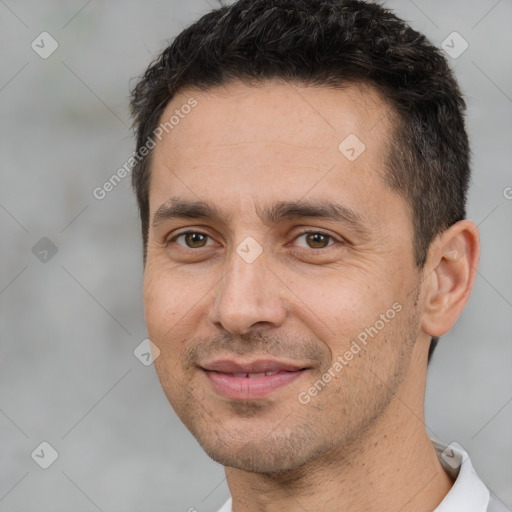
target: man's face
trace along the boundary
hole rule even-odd
[[[236,83],[206,92],[184,92],[172,100],[162,117],[163,123],[192,96],[198,103],[157,145],[153,154],[150,194],[150,222],[144,285],[145,311],[149,336],[161,351],[155,365],[161,384],[176,413],[211,457],[224,465],[257,472],[278,472],[297,468],[333,450],[342,451],[380,418],[409,371],[412,348],[419,334],[419,308],[416,304],[419,274],[414,264],[411,215],[406,204],[382,179],[391,130],[384,103],[374,91],[359,87],[336,90],[321,87],[307,88],[268,81],[255,88]],[[206,203],[217,215],[207,211],[182,214],[191,203]],[[320,215],[320,207],[339,216]]]

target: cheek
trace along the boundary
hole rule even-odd
[[[162,280],[154,280],[145,278],[144,289],[144,305],[146,325],[151,338],[156,334],[159,338],[173,323],[174,318],[177,314],[176,305],[176,301],[173,293],[169,293],[169,289]]]
[[[145,271],[143,288],[145,317],[147,330],[149,337],[160,349],[160,357],[155,363],[156,372],[165,371],[165,366],[170,367],[172,372],[182,372],[182,360],[190,342],[196,335],[199,328],[204,324],[204,320],[208,310],[206,304],[215,281],[211,281],[203,275],[192,275],[179,269],[158,265],[148,266]]]
[[[168,277],[163,274],[154,275],[146,271],[144,278],[144,304],[146,325],[149,338],[160,349],[160,356],[154,360],[154,367],[163,389],[173,407],[178,407],[183,393],[179,384],[181,372],[180,356],[183,350],[179,341],[185,337],[180,336],[180,318],[184,315],[179,308],[183,306],[178,299],[180,295],[176,293],[176,288],[171,287]]]
[[[167,340],[173,337],[174,330],[179,328],[180,319],[184,317],[189,306],[186,294],[187,288],[182,289],[173,282],[170,273],[162,272],[154,272],[149,268],[147,268],[144,277],[143,295],[146,325],[150,339],[158,345],[161,351],[165,351],[168,345]]]
[[[351,269],[339,268],[325,275],[303,276],[299,279],[295,278],[293,289],[297,298],[295,302],[298,311],[302,311],[302,315],[308,318],[307,323],[315,325],[314,329],[318,337],[328,343],[332,352],[337,354],[341,351],[345,351],[347,344],[366,328],[374,325],[380,314],[386,313],[396,300],[394,288],[380,276],[363,272],[355,272]]]

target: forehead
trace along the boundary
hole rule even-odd
[[[324,87],[308,87],[276,81],[267,81],[254,87],[237,82],[206,91],[186,90],[174,97],[162,114],[161,124],[174,117],[172,127],[165,132],[153,151],[150,202],[152,212],[169,197],[178,195],[197,200],[213,198],[228,205],[234,198],[249,195],[260,204],[272,196],[298,199],[306,195],[325,194],[352,196],[354,201],[372,190],[374,194],[385,187],[382,177],[391,131],[388,105],[372,87],[352,85],[337,89]],[[182,107],[192,102],[196,103],[192,109]]]
[[[372,86],[360,84],[346,85],[337,89],[320,86],[306,86],[275,80],[268,80],[252,86],[236,81],[205,91],[188,89],[175,96],[164,111],[161,122],[168,120],[175,114],[193,97],[198,103],[191,113],[185,115],[171,131],[176,143],[188,142],[179,149],[185,152],[193,152],[201,146],[212,145],[221,146],[270,141],[274,143],[293,144],[312,149],[336,149],[341,137],[350,133],[363,137],[371,134],[372,140],[389,130],[390,125],[387,114],[391,110],[384,99]]]

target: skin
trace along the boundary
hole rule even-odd
[[[205,92],[186,90],[171,100],[161,119],[166,119],[192,96],[199,104],[154,148],[150,192],[150,225],[144,281],[145,313],[149,336],[161,351],[154,364],[164,391],[176,413],[211,457],[224,465],[235,511],[371,510],[431,511],[440,503],[453,484],[440,465],[425,428],[424,399],[429,339],[449,331],[469,297],[478,261],[478,233],[472,221],[458,222],[433,241],[425,267],[420,271],[414,263],[411,212],[406,202],[383,182],[383,166],[391,128],[386,101],[370,88],[353,86],[338,90],[269,81],[250,87],[237,82]],[[200,366],[217,358],[247,361],[270,357],[309,368],[293,381],[258,400],[229,399],[216,392]],[[359,223],[313,217],[290,218],[268,223],[258,215],[276,201],[333,201],[353,211]],[[307,404],[299,402],[298,395],[312,387],[351,346],[352,341],[398,302],[402,309],[352,357]],[[168,218],[152,223],[156,211],[181,201],[207,201],[218,209],[223,218]],[[337,148],[349,134],[355,134],[365,145],[365,150],[351,162]],[[236,249],[249,236],[260,245],[262,253],[249,264]],[[205,234],[193,237],[178,236],[188,230]],[[328,237],[300,234],[304,231],[320,232]]]

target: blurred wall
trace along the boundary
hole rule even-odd
[[[216,511],[228,494],[223,469],[207,457],[173,413],[162,392],[151,366],[144,366],[133,352],[146,337],[141,300],[142,266],[138,216],[128,177],[100,200],[92,193],[124,164],[133,151],[128,106],[130,79],[140,75],[169,39],[211,8],[207,0],[89,1],[0,1],[0,145],[1,151],[0,222],[1,230],[0,303],[1,327],[0,374],[0,511],[185,511],[194,506],[199,512]],[[479,475],[502,501],[512,506],[512,371],[512,273],[511,269],[512,181],[512,74],[510,63],[512,4],[510,0],[453,1],[425,0],[384,2],[439,46],[455,30],[451,61],[468,101],[468,124],[473,150],[473,178],[468,215],[479,224],[484,249],[474,293],[458,324],[440,343],[429,371],[426,424],[431,432],[447,442],[457,441],[469,450]],[[59,455],[47,470],[41,468]]]

